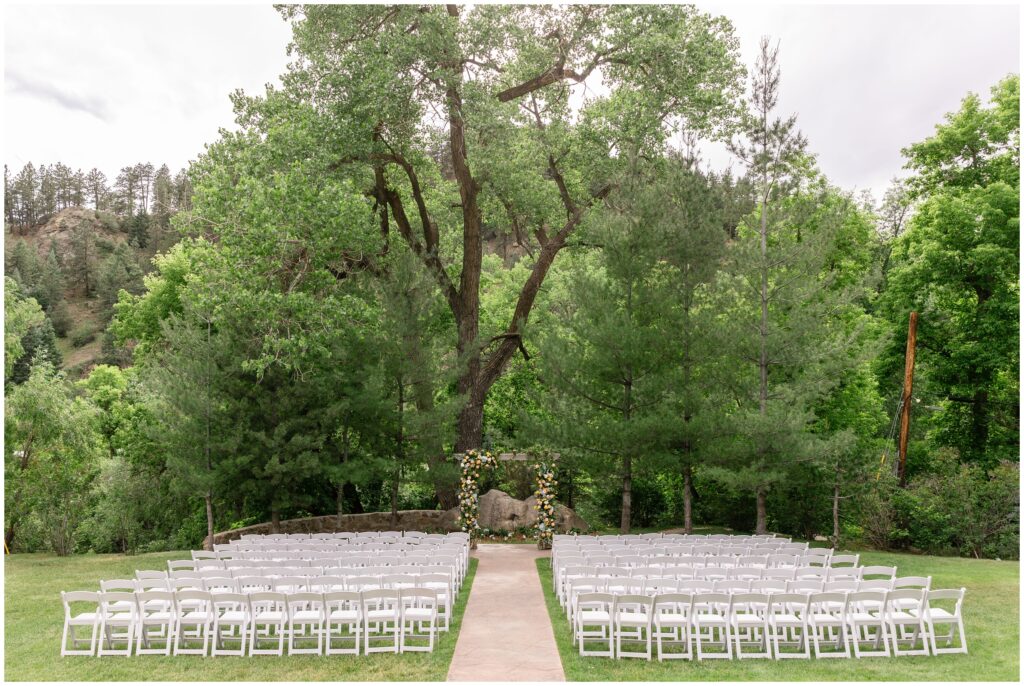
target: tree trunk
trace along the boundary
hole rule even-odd
[[[755,534],[760,535],[767,534],[766,507],[766,501],[767,489],[760,485],[756,490],[756,517]]]
[[[391,524],[393,528],[397,528],[399,519],[398,510],[398,503],[401,469],[398,469],[393,480],[391,491]]]
[[[212,501],[212,492],[207,492],[204,499],[205,499],[208,535],[207,540],[206,550],[212,551],[213,547],[215,531],[214,515]]]
[[[15,541],[15,534],[16,528],[13,522],[8,525],[5,531],[5,544],[9,552],[13,544],[14,539]]]
[[[631,518],[631,484],[632,480],[631,467],[631,457],[625,456],[623,464],[622,491],[622,508],[620,526],[621,534],[628,534],[630,530]]]
[[[684,523],[684,530],[686,534],[692,534],[693,527],[692,522],[692,468],[689,464],[683,467],[684,486],[683,491]]]
[[[277,506],[272,506],[271,513],[271,527],[272,533],[280,533],[280,512]]]
[[[345,497],[344,488],[345,484],[344,483],[337,485],[336,494],[336,502],[337,516],[336,531],[344,531],[343,521],[344,523],[344,505]]]
[[[833,522],[832,542],[831,542],[833,549],[838,549],[840,532],[839,508],[840,498],[840,486],[838,478],[834,485],[832,514]]]

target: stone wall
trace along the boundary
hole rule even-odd
[[[391,512],[380,512],[343,515],[340,527],[337,514],[281,521],[277,533],[331,533],[341,531],[373,531],[404,530],[434,532],[442,532],[453,531],[458,529],[442,521],[447,512],[438,510],[410,510],[398,512],[398,524],[392,523]],[[214,543],[220,544],[235,540],[246,534],[265,534],[274,533],[271,523],[268,522],[214,534]]]
[[[337,515],[329,515],[280,521],[278,532],[273,531],[271,523],[264,523],[214,534],[214,543],[219,544],[238,539],[244,534],[295,533],[319,533],[404,530],[431,532],[446,532],[459,530],[458,518],[459,512],[457,507],[446,511],[434,510],[415,510],[399,511],[397,524],[392,521],[390,512],[380,512],[343,515],[340,524]],[[512,530],[518,527],[534,527],[537,521],[536,500],[533,496],[524,501],[518,500],[499,490],[493,489],[480,496],[480,527],[494,530]],[[564,532],[572,528],[587,531],[590,527],[572,510],[559,503],[556,507],[556,531]]]

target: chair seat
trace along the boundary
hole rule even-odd
[[[598,623],[602,622],[606,623],[610,621],[610,612],[599,610],[581,610],[578,614],[581,622],[585,624],[590,623]]]
[[[173,618],[174,614],[170,612],[162,611],[155,612],[148,612],[140,617],[140,621],[149,622],[166,622]]]
[[[880,622],[882,619],[879,615],[868,612],[853,612],[848,615],[849,621],[862,622]]]
[[[436,611],[430,608],[409,608],[404,611],[405,618],[410,619],[431,619],[436,617]]]
[[[649,622],[649,616],[643,613],[631,612],[621,612],[616,614],[616,621],[619,625],[632,626],[646,626]]]
[[[929,608],[923,612],[924,617],[933,621],[936,620],[947,620],[956,621],[956,616],[948,611],[941,608]]]
[[[263,612],[256,612],[254,616],[254,621],[259,622],[280,622],[284,621],[284,613],[277,611],[265,611]]]
[[[727,623],[726,619],[720,615],[712,613],[697,613],[694,617],[694,622],[699,624],[722,625],[728,624]]]
[[[300,610],[292,613],[292,621],[319,621],[322,616],[321,612],[314,610]]]
[[[72,616],[69,620],[71,624],[93,624],[97,619],[99,613],[93,612],[85,612]]]
[[[329,619],[336,622],[342,621],[351,622],[358,620],[359,615],[358,611],[352,610],[334,610],[329,613]]]
[[[735,615],[733,619],[736,625],[745,626],[762,626],[765,622],[765,618],[754,615],[749,615],[742,614],[738,615]]]
[[[204,621],[208,621],[210,618],[210,614],[205,611],[187,611],[182,614],[181,619],[183,622]]]
[[[235,622],[246,622],[248,619],[247,613],[243,611],[233,610],[229,611],[226,611],[220,614],[219,621],[223,623],[228,622],[234,623]]]
[[[398,620],[398,613],[397,609],[390,609],[388,610],[370,610],[365,614],[368,620]]]
[[[774,624],[784,624],[799,625],[803,623],[803,620],[800,615],[793,613],[780,613],[778,614],[772,614],[769,619],[770,622]]]

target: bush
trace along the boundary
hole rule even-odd
[[[66,337],[71,329],[73,323],[66,301],[61,298],[52,308],[49,314],[50,318],[55,334],[59,337]]]
[[[664,496],[656,481],[634,477],[632,482],[631,517],[631,527],[647,527],[658,526],[664,523],[664,519],[667,512],[667,504]],[[605,493],[601,500],[602,510],[602,517],[607,524],[614,526],[620,524],[622,509],[622,495],[620,489],[614,489]]]
[[[71,332],[70,336],[70,340],[73,346],[77,348],[83,347],[95,340],[97,333],[94,327],[87,325],[82,325]]]

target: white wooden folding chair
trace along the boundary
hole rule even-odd
[[[326,614],[323,594],[310,592],[294,592],[286,595],[286,605],[288,617],[287,630],[287,642],[289,654],[323,654],[325,619]],[[295,647],[296,640],[308,639],[317,641],[315,647]],[[309,637],[305,636],[308,629]]]
[[[887,636],[887,624],[883,610],[887,591],[858,591],[848,594],[849,606],[847,612],[847,620],[850,637],[853,643],[853,651],[856,658],[867,657],[890,656],[890,648]],[[873,644],[873,649],[864,650],[860,647],[863,642]]]
[[[173,655],[206,655],[208,651],[210,634],[213,619],[210,594],[206,591],[194,590],[175,591],[175,616],[173,650]],[[201,647],[191,649],[184,644],[193,639],[201,642]],[[192,631],[187,631],[190,626]]]
[[[283,593],[271,591],[260,591],[249,594],[249,610],[251,622],[249,645],[249,655],[275,655],[280,656],[284,654],[284,642],[288,618],[286,604],[287,596]],[[276,647],[260,647],[264,641],[271,642],[271,646],[276,640]]]
[[[738,659],[751,658],[771,658],[771,644],[769,640],[768,610],[771,596],[764,593],[740,592],[732,594],[731,607],[729,614],[730,631],[734,642],[734,654]],[[743,651],[743,643],[755,646],[760,649]]]
[[[231,591],[211,591],[212,629],[211,656],[245,656],[248,645],[248,633],[251,621],[248,595]],[[227,647],[228,642],[237,642],[237,647],[233,648]]]
[[[421,587],[408,587],[400,589],[401,611],[401,630],[399,634],[399,652],[433,652],[438,625],[438,598],[435,590]],[[428,642],[426,646],[415,644],[411,641],[424,639]]]
[[[574,602],[575,608],[572,619],[574,627],[574,636],[579,645],[580,656],[614,657],[614,643],[612,627],[612,613],[615,597],[611,594],[603,592],[584,592],[577,595]],[[605,643],[608,645],[607,650],[587,650],[586,641]]]
[[[830,592],[814,593],[809,596],[808,627],[814,647],[815,657],[820,658],[850,658],[850,640],[848,640],[848,592],[843,592]],[[836,651],[822,650],[822,642],[828,643],[835,642]]]
[[[95,654],[97,649],[97,640],[100,622],[100,594],[93,591],[60,592],[64,610],[64,622],[61,646],[61,656],[71,656],[80,655],[91,656]],[[87,627],[91,636],[87,639],[76,636],[76,628]],[[74,606],[87,603],[88,609],[76,612]],[[88,648],[80,648],[80,644],[86,644]],[[70,647],[67,645],[70,638]]]
[[[962,610],[963,600],[967,589],[961,588],[957,590],[949,589],[928,590],[925,594],[925,603],[923,614],[931,649],[933,655],[968,652]],[[937,626],[947,626],[950,632],[939,635]],[[938,643],[939,639],[945,640],[945,646],[939,648]],[[960,645],[953,645],[958,634]],[[943,607],[944,603],[949,608]]]
[[[668,592],[655,595],[654,600],[652,624],[652,633],[656,642],[659,661],[670,659],[692,659],[690,628],[690,614],[692,598],[690,593]],[[680,646],[681,650],[677,652],[664,650],[666,646]]]
[[[692,598],[691,623],[693,634],[695,638],[697,659],[732,659],[732,647],[730,633],[730,618],[732,602],[732,595],[717,593],[695,593]],[[722,646],[721,652],[705,650],[705,644]]]
[[[137,603],[136,656],[149,654],[166,656],[171,654],[175,614],[174,593],[166,590],[141,590],[135,594]],[[152,647],[154,641],[163,642],[163,647]],[[151,633],[150,629],[155,627],[156,631]]]
[[[908,655],[929,655],[929,649],[927,635],[927,627],[923,615],[926,590],[922,588],[904,588],[891,591],[887,594],[883,608],[883,613],[887,626],[887,632],[895,656]],[[919,640],[922,648],[915,648]],[[909,647],[904,647],[902,643],[907,643]]]
[[[402,625],[401,618],[401,598],[399,590],[378,588],[361,591],[361,607],[364,624],[364,652],[367,654],[375,652],[389,652],[398,653],[400,646]],[[391,645],[372,645],[372,639],[381,640],[390,640]]]
[[[634,593],[616,595],[612,610],[612,628],[615,644],[615,659],[626,657],[636,657],[650,660],[652,655],[652,645],[653,597]],[[644,649],[640,651],[624,650],[622,646],[623,641],[642,643]]]
[[[810,641],[808,637],[808,625],[810,609],[808,595],[800,593],[772,593],[767,615],[773,655],[775,659],[810,658]],[[783,646],[795,645],[799,652],[785,652]]]
[[[132,651],[137,619],[137,606],[134,592],[110,591],[102,591],[99,598],[100,604],[99,630],[100,641],[97,651],[97,656],[113,655],[130,656]],[[116,643],[124,643],[124,648],[117,648]]]
[[[327,655],[344,654],[351,654],[358,655],[360,651],[361,633],[363,629],[361,606],[361,594],[356,591],[333,590],[324,592],[324,599],[326,620],[325,643],[325,651]],[[336,646],[336,642],[341,643],[349,640],[353,641],[352,647]]]

